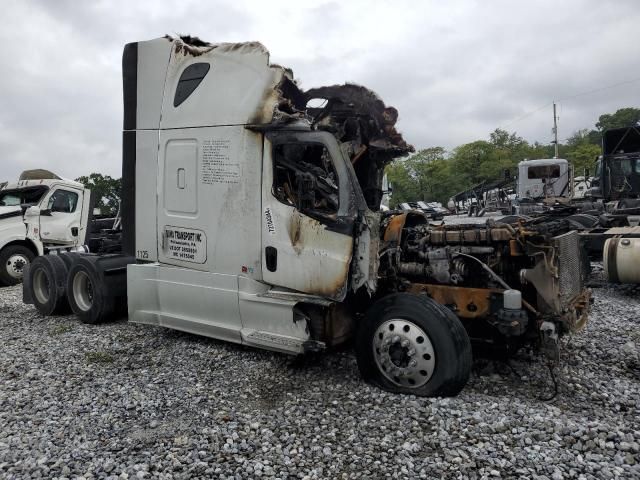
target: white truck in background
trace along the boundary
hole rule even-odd
[[[571,201],[574,191],[572,167],[566,159],[552,158],[548,159],[525,160],[518,163],[518,170],[516,194],[516,198],[512,200],[512,213],[522,215],[545,211],[551,205],[557,202],[567,204]]]
[[[0,187],[0,286],[6,286],[18,283],[22,280],[24,268],[40,255],[65,251],[84,251],[90,207],[90,191],[80,183],[62,178],[46,170],[30,170],[22,173],[16,183],[5,182]]]

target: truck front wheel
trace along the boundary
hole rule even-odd
[[[359,327],[356,343],[356,351],[358,366],[363,379],[374,384],[387,391],[424,396],[453,396],[459,393],[467,382],[470,374],[472,357],[470,340],[460,320],[451,312],[428,297],[405,293],[397,293],[383,298],[372,305]]]
[[[17,284],[22,282],[24,267],[32,262],[35,256],[33,252],[27,247],[20,245],[11,245],[4,248],[0,253],[0,286],[8,286]]]

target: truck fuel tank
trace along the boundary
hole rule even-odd
[[[617,237],[607,239],[604,245],[603,254],[603,261],[605,273],[608,281],[615,283],[640,283],[640,238],[622,238]]]

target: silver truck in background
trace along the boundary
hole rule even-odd
[[[572,167],[566,159],[552,158],[548,159],[525,160],[518,163],[518,173],[516,183],[516,197],[511,201],[512,206],[511,213],[518,215],[527,215],[547,211],[553,204],[568,204],[572,200],[574,193],[574,184]]]
[[[129,321],[166,327],[290,354],[319,351],[353,340],[362,378],[390,391],[420,395],[455,395],[465,386],[471,370],[471,341],[510,351],[528,342],[542,347],[551,362],[558,362],[558,336],[581,329],[587,320],[590,293],[585,287],[578,236],[561,225],[539,227],[503,224],[432,226],[423,212],[380,212],[384,168],[389,162],[414,150],[395,128],[398,112],[365,87],[349,84],[300,90],[290,69],[269,63],[269,52],[260,43],[214,44],[184,35],[128,44],[123,53],[124,120],[123,149],[122,254],[92,255],[41,256],[34,260],[24,287],[24,300],[46,315],[70,308],[83,322],[96,323],[127,312]]]

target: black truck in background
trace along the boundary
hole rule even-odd
[[[604,131],[602,143],[602,154],[598,159],[595,173],[588,195],[595,200],[601,200],[605,205],[605,210],[614,213],[640,214],[640,126],[634,126]]]

